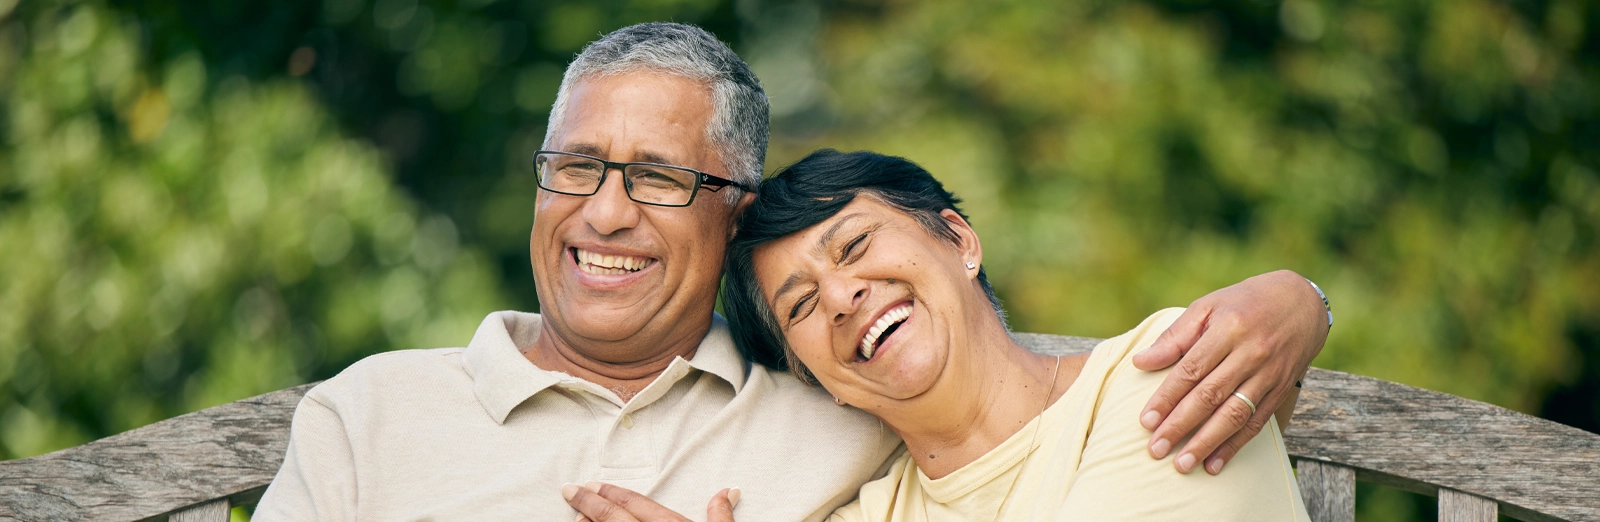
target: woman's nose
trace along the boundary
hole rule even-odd
[[[821,298],[833,324],[837,326],[843,324],[848,321],[849,317],[859,309],[870,293],[870,285],[866,280],[849,277],[838,279],[832,282],[824,284]]]

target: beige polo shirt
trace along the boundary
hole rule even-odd
[[[561,498],[562,484],[601,480],[639,491],[695,520],[704,520],[706,503],[720,488],[740,487],[744,494],[734,514],[742,520],[820,520],[855,497],[860,485],[880,475],[900,440],[874,417],[855,409],[834,405],[824,390],[806,386],[790,375],[745,362],[733,346],[724,321],[718,317],[692,360],[677,359],[653,382],[627,403],[600,385],[533,366],[517,349],[532,343],[540,332],[539,315],[507,311],[489,314],[466,348],[394,351],[370,356],[312,389],[297,407],[285,462],[260,502],[254,520],[572,520],[577,514]]]

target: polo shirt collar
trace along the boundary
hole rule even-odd
[[[734,344],[727,324],[724,318],[718,314],[713,314],[711,328],[699,346],[693,359],[688,361],[692,367],[719,377],[728,382],[736,393],[741,391],[750,369],[750,363],[739,354]]]
[[[561,382],[562,376],[534,365],[523,356],[519,347],[531,345],[540,333],[542,324],[540,314],[511,311],[500,311],[489,314],[481,323],[463,354],[463,367],[473,381],[474,393],[483,408],[497,423],[503,424],[512,410],[539,392]],[[750,367],[734,346],[725,319],[714,314],[711,327],[689,364],[693,368],[716,376],[728,382],[736,394],[743,388]]]
[[[541,323],[539,314],[510,311],[500,311],[489,314],[481,323],[462,356],[464,370],[473,380],[474,393],[484,410],[498,423],[503,424],[510,411],[537,393],[559,382],[559,377],[534,365],[523,356],[519,348],[532,344],[539,334]]]

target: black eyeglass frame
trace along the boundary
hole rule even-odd
[[[638,200],[632,194],[632,183],[624,176],[623,181],[625,192],[630,200],[643,204],[666,207],[686,207],[692,205],[700,188],[718,193],[723,187],[731,186],[753,193],[752,188],[743,183],[681,166],[649,162],[614,162],[588,155],[564,151],[538,150],[533,155],[531,159],[534,165],[539,188],[560,194],[585,197],[595,195],[604,184],[609,173],[614,169],[620,172],[625,172],[627,167],[636,165],[654,167],[670,168],[689,172],[697,175],[696,190],[691,191],[688,201],[679,205],[658,203]],[[539,170],[538,157],[545,154],[565,155],[593,160],[603,165],[603,169],[594,190],[588,193],[569,192],[553,189],[544,185],[544,175]]]

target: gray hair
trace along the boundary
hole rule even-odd
[[[686,24],[654,22],[634,25],[616,30],[587,45],[567,68],[551,111],[544,146],[550,148],[554,133],[562,124],[571,87],[580,80],[643,71],[656,72],[679,76],[707,84],[712,94],[713,112],[706,134],[733,180],[755,187],[761,179],[769,132],[769,103],[759,81],[748,65],[725,44],[703,29]],[[731,202],[739,197],[738,191],[728,191]]]

